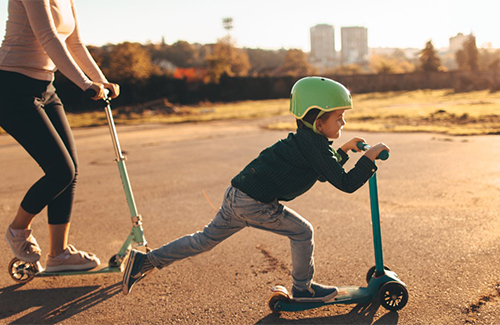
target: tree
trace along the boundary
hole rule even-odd
[[[229,35],[218,40],[218,41],[212,48],[212,52],[206,56],[205,63],[207,67],[208,75],[208,82],[213,82],[218,83],[222,75],[225,74],[229,76],[247,76],[250,69],[250,65],[247,53],[243,50],[235,48],[231,38]]]
[[[291,49],[287,51],[284,59],[284,63],[279,70],[281,75],[295,76],[293,77],[302,76],[313,74],[317,71],[308,63],[306,54],[302,50],[298,49]]]
[[[420,67],[422,71],[427,72],[438,72],[441,66],[441,62],[434,47],[432,43],[432,41],[428,41],[426,44],[425,48],[421,51],[419,55]]]
[[[456,52],[456,58],[457,64],[459,68],[465,70],[469,70],[475,72],[479,70],[479,52],[476,45],[476,38],[471,34],[464,43],[462,49]]]
[[[339,66],[335,68],[327,70],[327,75],[333,74],[337,75],[357,75],[363,73],[363,67],[358,64],[352,63],[353,64],[343,65]]]
[[[165,50],[162,58],[167,60],[179,67],[184,68],[196,66],[200,64],[199,57],[199,52],[195,46],[185,41],[177,41]]]
[[[256,75],[264,75],[277,68],[283,65],[285,56],[287,51],[285,49],[275,50],[254,49],[250,48],[245,48],[247,55],[248,55],[252,71]]]
[[[133,82],[147,79],[155,72],[155,68],[151,61],[151,56],[141,44],[137,43],[124,42],[116,45],[112,48],[109,54],[109,62],[107,67],[103,67],[103,71],[106,76],[109,76],[109,79],[118,81],[125,80]]]

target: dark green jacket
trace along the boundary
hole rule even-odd
[[[342,191],[352,193],[362,186],[373,174],[378,167],[368,158],[363,155],[350,171],[346,172],[342,167],[350,157],[340,149],[336,152],[332,147],[332,142],[325,137],[317,134],[311,130],[299,128],[296,133],[290,133],[287,138],[280,141],[262,151],[258,157],[252,161],[237,175],[232,179],[231,184],[256,200],[266,203],[276,200],[289,201],[304,193],[312,187],[318,180],[323,182],[327,181]]]

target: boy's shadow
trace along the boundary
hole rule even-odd
[[[121,289],[120,283],[117,283],[103,288],[100,286],[91,286],[64,288],[48,289],[18,290],[24,285],[14,285],[0,289],[0,323],[7,318],[14,317],[19,314],[19,318],[8,322],[12,324],[59,323],[108,299],[119,293]]]
[[[372,303],[367,305],[356,305],[349,313],[342,315],[320,317],[299,319],[282,319],[280,314],[270,314],[257,322],[256,324],[289,324],[293,325],[298,324],[371,324],[375,325],[390,324],[397,324],[400,316],[395,312],[389,312],[378,319],[377,321],[373,322],[374,315],[380,307],[380,303]]]

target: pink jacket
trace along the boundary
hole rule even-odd
[[[5,36],[0,49],[0,70],[17,72],[35,79],[50,81],[54,79],[54,72],[58,69],[69,79],[83,90],[88,89],[93,82],[108,83],[103,74],[80,39],[75,9],[73,0],[9,0],[8,11],[8,17]]]

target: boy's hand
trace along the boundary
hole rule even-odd
[[[388,150],[386,151],[390,152],[390,148],[385,144],[383,143],[379,143],[366,151],[366,152],[364,155],[368,158],[373,161],[378,157],[383,150]]]
[[[364,138],[358,137],[354,137],[354,138],[350,140],[340,147],[346,154],[347,152],[348,154],[349,150],[353,150],[357,152],[359,152],[362,150],[357,147],[357,143],[360,142],[366,143],[366,141]]]

